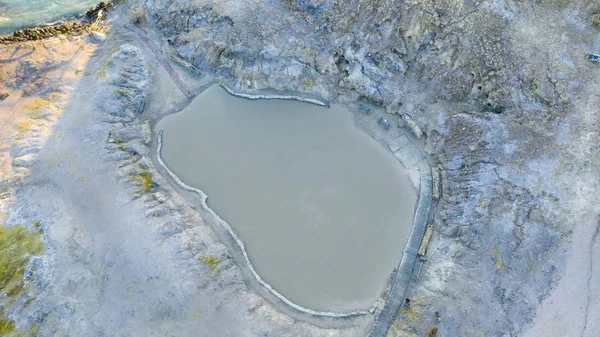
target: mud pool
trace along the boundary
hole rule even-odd
[[[294,101],[272,100],[253,101],[231,96],[219,87],[212,87],[201,94],[185,109],[160,121],[156,128],[164,131],[162,157],[166,164],[184,183],[204,191],[208,196],[208,205],[233,228],[244,243],[253,266],[261,277],[277,291],[294,303],[313,310],[338,312],[367,309],[376,301],[387,279],[400,260],[403,248],[411,229],[417,192],[409,181],[401,164],[381,145],[354,126],[351,113],[339,106],[328,108]]]

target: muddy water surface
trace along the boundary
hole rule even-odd
[[[164,130],[162,157],[168,167],[187,184],[203,190],[208,196],[208,205],[233,228],[244,243],[251,261],[258,274],[275,289],[295,303],[314,310],[337,312],[369,308],[379,296],[386,279],[399,262],[411,226],[417,193],[410,184],[400,163],[378,143],[354,126],[351,114],[341,107],[326,108],[294,101],[270,100],[253,101],[231,96],[219,87],[212,87],[196,98],[189,107],[162,120],[156,128]]]

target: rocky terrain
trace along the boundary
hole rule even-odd
[[[167,106],[186,100],[156,60],[135,35],[115,22],[110,38],[96,34],[44,41],[40,44],[12,45],[2,51],[4,83],[3,89],[8,95],[2,103],[7,137],[3,140],[2,205],[2,238],[17,248],[21,241],[27,244],[23,260],[17,255],[0,263],[19,268],[7,276],[8,286],[3,288],[1,334],[11,336],[104,336],[108,335],[131,336],[336,336],[365,334],[366,322],[353,326],[322,328],[295,320],[280,312],[249,288],[227,249],[203,219],[212,220],[182,199],[157,170],[153,160],[149,119],[154,111],[138,114],[139,101],[153,94]],[[160,93],[170,96],[174,101],[159,98],[149,84],[162,82]],[[27,235],[18,241],[11,240],[22,227]],[[153,107],[163,114],[171,110],[154,103]],[[26,292],[6,292],[15,284]]]
[[[599,203],[594,199],[600,183],[597,168],[600,164],[599,65],[585,61],[586,52],[600,51],[599,3],[588,1],[422,1],[363,0],[217,1],[150,0],[118,6],[100,31],[42,41],[0,46],[0,138],[0,223],[6,224],[0,235],[12,238],[17,224],[36,234],[18,235],[29,247],[25,260],[7,261],[16,273],[1,275],[12,288],[23,274],[26,292],[2,292],[0,331],[7,334],[94,336],[364,336],[369,332],[369,318],[348,323],[305,319],[264,299],[236,260],[226,236],[192,196],[175,187],[157,167],[152,126],[162,116],[179,110],[189,100],[171,79],[176,75],[194,93],[222,79],[243,91],[274,90],[299,93],[353,105],[361,101],[410,133],[411,120],[424,132],[422,139],[412,138],[429,157],[430,165],[441,168],[443,190],[432,221],[436,228],[422,272],[409,290],[410,305],[402,309],[387,336],[595,336],[600,326],[600,274]],[[136,22],[165,54],[176,53],[204,73],[201,78],[178,67],[175,74],[164,69],[155,51],[126,25]],[[144,111],[138,112],[141,100],[148,102]],[[377,138],[383,130],[366,130]]]
[[[592,336],[599,322],[589,311],[597,304],[598,289],[590,278],[598,276],[592,260],[598,223],[599,204],[591,197],[598,186],[598,175],[594,170],[600,161],[597,149],[599,121],[595,111],[598,101],[598,66],[585,61],[585,53],[600,48],[599,29],[593,15],[600,11],[598,3],[547,1],[528,3],[505,1],[314,1],[281,1],[277,2],[199,1],[194,6],[185,1],[149,1],[144,4],[148,17],[179,54],[204,71],[229,79],[245,90],[271,88],[311,93],[336,101],[363,101],[383,108],[390,114],[409,115],[425,132],[424,150],[442,167],[444,191],[435,216],[436,232],[429,257],[419,281],[412,291],[413,304],[402,312],[395,329],[398,336],[410,334],[423,335],[434,325],[446,336],[521,335],[534,322],[533,329],[562,328],[566,335]],[[569,288],[566,263],[578,264],[577,278],[583,289],[567,299],[575,311],[561,320],[558,313],[548,322],[543,317],[534,321],[536,310],[553,289]],[[569,305],[562,301],[544,305],[559,307]],[[582,232],[588,233],[582,241],[572,241]]]

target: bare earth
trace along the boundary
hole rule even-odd
[[[173,184],[156,166],[155,123],[162,117],[188,106],[188,97],[223,79],[232,82],[239,90],[280,90],[322,97],[355,107],[358,99],[374,108],[371,116],[355,110],[355,124],[382,143],[412,130],[403,117],[408,114],[426,135],[421,139],[411,138],[442,171],[443,194],[435,209],[435,232],[419,279],[410,284],[411,306],[402,309],[387,336],[427,336],[435,325],[439,336],[596,336],[600,326],[600,207],[596,195],[599,188],[600,144],[600,67],[582,59],[586,52],[600,49],[600,28],[593,25],[591,15],[600,11],[596,3],[483,1],[462,2],[349,0],[344,8],[329,1],[280,2],[154,0],[141,2],[148,21],[140,25],[147,39],[124,26],[133,22],[127,11],[138,4],[125,3],[111,13],[101,32],[0,46],[0,225],[24,227],[41,235],[44,251],[31,259],[25,274],[28,292],[0,299],[2,321],[11,321],[19,331],[40,336],[366,336],[374,315],[351,320],[328,320],[301,316],[265,296],[239,262],[229,238],[193,196]],[[171,61],[171,69],[163,67],[170,53],[177,53],[205,73],[199,78]],[[393,125],[387,133],[374,117],[385,116]],[[143,98],[147,103],[143,113],[135,111]]]

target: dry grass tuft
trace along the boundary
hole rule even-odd
[[[203,255],[199,257],[199,258],[204,264],[208,266],[211,271],[218,274],[221,271],[218,265],[219,265],[220,259],[218,256],[212,255]]]
[[[30,113],[38,110],[50,105],[50,102],[46,100],[39,98],[37,98],[27,103],[22,107],[22,111]]]

